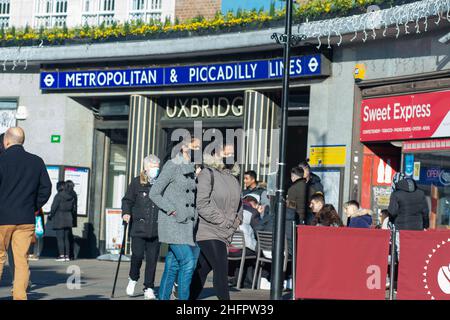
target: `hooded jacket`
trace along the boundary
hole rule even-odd
[[[360,209],[356,211],[356,213],[352,216],[351,216],[349,220],[348,227],[355,228],[370,228],[372,225],[372,211],[367,209]]]
[[[150,190],[154,182],[149,180],[144,171],[140,175],[132,180],[122,201],[122,216],[127,214],[131,216],[130,225],[131,229],[130,233],[132,237],[150,238],[154,238],[158,236],[158,208],[149,197]]]
[[[70,228],[74,227],[74,215],[76,215],[77,209],[77,200],[73,193],[70,193],[66,191],[62,191],[57,193],[53,201],[51,208],[50,217],[53,222],[53,229],[59,229]]]
[[[417,188],[415,181],[409,178],[401,180],[396,184],[396,190],[391,195],[388,210],[391,215],[393,222],[397,229],[402,230],[421,230],[429,228],[429,211],[427,202],[423,191]]]
[[[199,217],[199,222],[196,241],[215,240],[220,240],[228,245],[234,232],[235,232],[243,220],[243,208],[241,198],[241,189],[240,184],[237,178],[239,174],[239,166],[235,164],[231,170],[226,169],[220,158],[209,156],[204,158],[204,162],[205,168],[198,174],[197,193],[197,209]],[[215,183],[212,183],[212,175]]]

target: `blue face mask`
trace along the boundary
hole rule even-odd
[[[151,168],[147,171],[147,175],[150,179],[154,179],[158,176],[159,172],[160,169],[158,168]]]

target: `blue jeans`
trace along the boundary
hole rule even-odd
[[[159,291],[159,300],[170,300],[170,297],[175,280],[177,278],[178,290],[178,300],[189,300],[190,285],[200,251],[198,247],[184,244],[169,244],[169,250],[165,259],[165,269],[161,281]]]

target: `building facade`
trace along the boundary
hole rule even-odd
[[[21,28],[28,26],[36,28],[45,27],[73,27],[87,25],[94,26],[103,24],[123,23],[127,21],[135,21],[139,20],[147,22],[154,21],[169,21],[174,22],[176,16],[182,21],[199,16],[212,19],[216,13],[221,11],[221,0],[199,0],[195,1],[181,0],[69,0],[0,0],[0,26]]]
[[[56,180],[71,176],[84,186],[78,226],[74,233],[79,243],[79,255],[95,256],[106,250],[110,225],[108,214],[119,208],[127,183],[142,170],[142,158],[152,152],[164,160],[179,139],[177,129],[185,129],[200,136],[205,145],[217,134],[231,130],[233,141],[240,146],[241,170],[256,170],[259,180],[267,182],[270,191],[275,191],[274,178],[277,170],[279,117],[281,100],[282,50],[270,37],[274,31],[282,32],[282,28],[220,35],[161,40],[112,43],[20,49],[28,59],[28,70],[6,68],[0,75],[0,106],[4,115],[3,128],[17,124],[26,130],[26,149],[42,156]],[[448,127],[450,77],[449,44],[438,40],[448,33],[449,22],[445,20],[436,26],[435,17],[430,19],[428,32],[395,37],[395,26],[388,28],[388,37],[370,41],[350,41],[353,34],[345,36],[341,45],[320,46],[312,45],[293,47],[291,66],[291,97],[289,103],[287,171],[307,157],[324,184],[327,202],[334,204],[340,213],[344,201],[356,199],[365,207],[374,209],[376,220],[381,209],[387,207],[390,191],[390,179],[396,171],[403,170],[415,177],[420,188],[425,189],[433,214],[433,227],[449,228],[447,204],[450,167],[449,132]],[[18,48],[2,48],[0,54],[11,57]],[[359,75],[355,82],[355,69]]]

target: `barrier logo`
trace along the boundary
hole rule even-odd
[[[449,239],[440,242],[428,253],[424,262],[423,273],[423,285],[426,293],[431,300],[448,299],[450,298],[450,258],[449,254],[450,250],[450,237]]]

